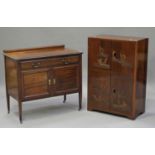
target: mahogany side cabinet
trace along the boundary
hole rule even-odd
[[[19,119],[22,124],[22,102],[50,97],[55,96],[64,95],[64,103],[66,100],[66,94],[79,93],[79,110],[81,109],[82,103],[82,53],[78,51],[70,49],[65,48],[64,44],[59,46],[44,47],[36,48],[23,49],[11,50],[4,50],[5,70],[6,87],[7,105],[8,113],[10,113],[10,96],[18,101],[19,113]]]
[[[88,40],[88,110],[93,111],[97,111],[109,113],[126,117],[130,119],[135,119],[139,115],[145,112],[146,87],[147,75],[147,68],[148,46],[148,38],[132,37],[105,35],[100,35],[98,36],[90,37]]]

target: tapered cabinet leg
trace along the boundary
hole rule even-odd
[[[7,93],[6,97],[7,101],[7,105],[8,115],[10,112],[10,97],[8,93]]]
[[[82,92],[79,92],[79,112],[82,108]]]
[[[65,93],[63,103],[66,103],[67,96],[66,95]]]
[[[80,62],[79,75],[79,112],[82,108],[82,55],[80,58]]]
[[[23,123],[22,112],[22,102],[19,101],[18,105],[19,103],[19,120],[21,124]]]

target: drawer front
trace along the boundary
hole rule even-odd
[[[35,69],[47,67],[54,66],[63,65],[67,65],[71,64],[78,63],[80,59],[79,60],[79,56],[72,56],[68,57],[65,57],[45,59],[33,60],[29,61],[25,61],[21,62],[21,69],[24,70],[31,69]]]

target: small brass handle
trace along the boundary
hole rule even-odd
[[[39,61],[38,63],[34,63],[32,64],[33,68],[39,68],[41,63]]]
[[[66,65],[70,63],[64,58],[63,57],[62,62]]]
[[[37,65],[33,65],[33,68],[39,68],[39,66]]]
[[[69,64],[69,62],[65,61],[64,63],[65,65]]]
[[[57,84],[56,83],[56,79],[53,79],[53,85]]]
[[[49,79],[48,82],[49,85],[51,85],[51,79]]]

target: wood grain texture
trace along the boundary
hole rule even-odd
[[[42,97],[50,96],[49,88],[48,83],[48,69],[42,69],[44,70],[39,69],[41,70],[34,70],[30,71],[22,72],[22,77],[23,83],[22,88],[23,92],[22,97],[23,100],[28,99]]]
[[[89,54],[88,61],[88,110],[96,110],[124,116],[134,119],[140,114],[145,111],[145,102],[146,86],[147,60],[148,38],[129,37],[111,36],[104,35],[106,36],[91,37],[88,41],[88,56]]]
[[[109,42],[102,42],[101,40],[95,39],[89,39],[89,57],[88,62],[89,60],[89,66],[88,71],[89,69],[88,75],[89,79],[88,77],[88,104],[89,102],[88,109],[90,110],[94,108],[92,107],[96,107],[96,110],[103,109],[109,109],[110,95],[110,61],[111,56],[109,50],[110,50],[110,46]],[[102,59],[101,61],[100,63],[100,59]]]
[[[138,43],[137,56],[138,54],[137,65],[137,72],[136,79],[137,77],[136,82],[137,80],[136,87],[136,100],[135,102],[137,106],[136,112],[137,116],[139,113],[144,113],[145,111],[146,92],[147,76],[147,69],[148,53],[148,39],[144,40],[143,40],[139,42]]]
[[[55,66],[64,65],[78,63],[79,61],[79,56],[61,56],[63,57],[53,58],[39,59],[35,60],[23,61],[21,63],[21,68],[24,70],[30,69],[43,68]]]
[[[25,49],[13,50],[4,50],[4,56],[5,54],[8,58],[9,57],[14,60],[25,60],[41,58],[45,58],[54,57],[63,56],[78,55],[80,52],[79,51],[66,48],[63,46],[50,46],[52,47],[36,48]]]
[[[103,40],[116,41],[122,41],[135,42],[140,41],[145,39],[143,37],[139,37],[127,36],[111,35],[96,35],[98,36],[93,36],[89,38],[94,38]]]
[[[18,87],[17,72],[17,64],[16,62],[11,60],[10,58],[6,57],[5,56],[5,60],[6,76],[6,87],[7,93],[11,94],[13,98],[17,99],[18,97]]]
[[[55,81],[54,87],[55,91],[54,91],[56,95],[60,95],[71,92],[78,91],[79,89],[79,65],[71,65],[67,66],[55,67],[53,69],[53,78]]]

